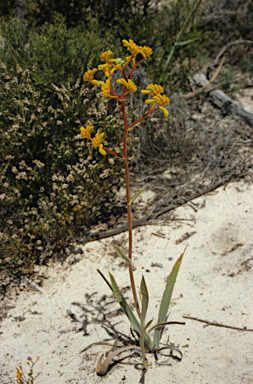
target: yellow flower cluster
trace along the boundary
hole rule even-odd
[[[131,54],[123,59],[118,58],[113,60],[113,52],[110,50],[103,52],[100,57],[105,63],[100,65],[96,68],[89,70],[84,74],[83,79],[84,80],[101,87],[102,94],[104,98],[112,98],[117,99],[120,104],[122,100],[124,100],[126,95],[132,92],[136,92],[137,88],[130,78],[135,68],[152,54],[152,49],[145,46],[139,46],[130,39],[129,41],[125,40],[122,40],[123,44]],[[170,114],[169,113],[165,106],[170,104],[170,101],[168,97],[162,94],[164,91],[162,86],[155,84],[151,84],[146,87],[146,89],[141,91],[144,94],[150,94],[151,98],[145,101],[145,104],[152,104],[151,108],[148,114],[156,110],[161,109],[166,117]],[[80,128],[81,132],[81,137],[90,140],[95,148],[99,147],[99,151],[102,155],[106,155],[106,150],[119,156],[109,149],[103,146],[102,141],[104,134],[100,128],[92,139],[91,132],[94,127],[89,125],[86,128],[82,127]],[[115,70],[121,71],[123,77],[116,81],[117,84],[122,84],[124,87],[123,93],[119,96],[113,91],[111,84],[111,76]],[[101,81],[94,79],[94,75],[99,70],[103,71],[107,79],[105,81]],[[127,78],[124,71],[131,60],[133,65],[129,76]],[[144,118],[147,114],[128,127],[131,128]],[[139,53],[142,57],[142,59],[136,63],[136,58]],[[156,103],[158,106],[155,108]]]
[[[91,132],[94,127],[89,125],[86,128],[82,127],[80,129],[81,133],[81,137],[84,138],[88,138],[86,139],[92,140],[91,137],[90,132],[91,134]]]
[[[94,79],[94,74],[96,73],[97,69],[95,68],[91,70],[88,70],[83,76],[83,80],[86,81],[91,82],[92,84],[100,86],[102,82],[103,81],[98,81]]]
[[[129,92],[136,92],[137,90],[137,88],[135,84],[129,79],[127,80],[123,79],[120,79],[116,80],[116,83],[124,85],[128,90],[129,88]]]
[[[103,82],[101,86],[102,94],[103,97],[106,98],[110,97],[110,79],[108,79],[104,82]]]
[[[164,91],[162,86],[155,84],[151,84],[147,86],[146,89],[141,91],[142,94],[151,94],[152,99],[147,99],[145,102],[145,104],[153,104],[151,108],[153,109],[156,103],[157,104],[160,106],[157,108],[161,109],[164,113],[165,117],[168,117],[169,113],[165,106],[170,104],[170,100],[167,96],[163,95],[160,94],[164,92]]]
[[[104,156],[106,155],[106,151],[103,148],[102,140],[104,135],[104,134],[101,129],[98,130],[94,138],[91,138],[91,134],[90,134],[94,127],[89,125],[85,128],[83,127],[80,128],[82,138],[86,138],[90,140],[95,148],[99,147],[99,152]]]
[[[83,79],[85,81],[87,81],[95,85],[101,86],[102,93],[103,97],[108,98],[118,98],[118,96],[112,91],[111,86],[111,76],[115,70],[120,70],[123,72],[124,69],[132,59],[135,66],[135,59],[138,53],[143,57],[138,64],[143,61],[147,59],[152,53],[152,49],[145,46],[141,47],[134,43],[131,39],[129,41],[125,40],[122,40],[124,47],[125,45],[132,55],[126,57],[125,60],[119,59],[120,58],[114,59],[112,58],[113,52],[110,50],[103,52],[99,58],[106,63],[100,65],[96,68],[89,70],[84,74]],[[128,91],[123,93],[121,96],[125,96],[131,92],[136,92],[137,88],[133,82],[129,79],[122,78],[117,81],[117,83],[125,85]],[[94,79],[94,76],[98,69],[104,72],[107,78],[108,79],[104,82]]]
[[[136,45],[130,38],[129,43],[126,39],[122,40],[124,46],[126,46],[128,50],[129,50],[131,54],[131,58],[135,58],[139,52],[143,57],[145,59],[147,59],[152,54],[152,50],[150,47],[146,47],[146,46],[143,47]]]

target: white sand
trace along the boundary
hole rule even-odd
[[[128,383],[165,384],[169,383],[192,384],[253,384],[253,333],[211,326],[203,328],[203,323],[181,318],[186,315],[237,327],[253,328],[253,184],[233,183],[210,194],[201,197],[175,211],[178,219],[163,226],[146,226],[134,230],[134,255],[135,277],[138,287],[143,272],[146,280],[150,296],[150,306],[147,318],[156,321],[159,302],[164,288],[165,281],[174,263],[186,246],[187,248],[174,291],[169,317],[171,321],[185,321],[185,326],[172,324],[164,334],[163,341],[170,335],[170,341],[180,348],[183,354],[181,363],[171,359],[171,366],[157,366],[152,355],[146,355],[151,365],[142,380],[140,366],[118,364],[103,378],[96,376],[95,369],[99,356],[110,348],[99,345],[81,353],[88,344],[110,338],[100,322],[105,314],[105,325],[130,336],[129,326],[123,314],[117,315],[118,304],[114,300],[108,287],[96,271],[98,267],[108,278],[108,271],[112,272],[121,288],[129,286],[128,272],[120,258],[116,258],[109,243],[118,239],[127,248],[127,234],[121,234],[112,238],[86,244],[83,248],[83,254],[77,255],[79,261],[71,265],[69,261],[62,265],[43,268],[48,277],[39,293],[30,288],[22,292],[17,299],[10,300],[5,304],[14,305],[0,325],[0,353],[0,383],[10,383],[8,376],[15,381],[16,367],[21,364],[27,373],[26,362],[28,357],[41,357],[34,369],[36,378],[34,384],[61,384]],[[151,267],[152,262],[162,263],[163,268]],[[187,232],[194,234],[186,240],[180,241]],[[133,357],[132,361],[141,362],[140,357]],[[124,294],[132,300],[129,289]],[[160,232],[165,237],[157,237]]]

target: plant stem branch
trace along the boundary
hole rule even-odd
[[[153,107],[141,117],[129,126],[128,125],[128,130],[129,130],[139,123],[139,122],[145,118],[151,113],[156,111],[160,109],[158,108],[153,108]]]
[[[129,259],[132,259],[132,217],[130,201],[130,179],[128,163],[127,154],[127,136],[128,126],[126,114],[124,107],[124,102],[120,102],[122,103],[120,104],[123,115],[125,127],[124,135],[123,154],[126,178],[126,187],[127,207],[128,221],[129,243],[129,248],[128,255]],[[136,310],[139,317],[140,317],[140,310],[138,300],[135,283],[134,280],[133,271],[133,267],[131,263],[129,266],[129,272],[134,301]]]
[[[108,148],[104,146],[103,145],[103,149],[118,157],[121,158],[122,158],[122,156],[116,153]]]

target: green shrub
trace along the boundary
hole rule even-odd
[[[243,72],[248,72],[252,78],[253,74],[253,60],[251,60],[245,55],[240,59],[239,64],[239,66]],[[253,53],[251,53],[252,58],[253,57]]]
[[[11,15],[13,11],[18,5],[18,0],[1,0],[0,5],[0,14],[3,16],[7,16]]]
[[[159,1],[149,0],[140,0],[136,1],[130,0],[74,0],[70,1],[62,0],[25,0],[23,7],[26,14],[25,16],[30,24],[42,25],[46,22],[51,23],[56,12],[59,13],[66,19],[67,26],[72,28],[78,26],[82,22],[86,22],[89,18],[90,15],[97,17],[100,27],[104,30],[118,25],[123,21],[127,22],[130,20],[137,19],[142,14],[147,15],[151,4],[153,5]]]
[[[169,66],[166,68],[166,62],[173,48],[179,34],[193,6],[198,1],[180,0],[177,0],[154,6],[148,1],[144,7],[139,7],[136,12],[132,17],[119,19],[116,29],[120,38],[125,38],[126,36],[141,45],[147,45],[152,47],[153,55],[149,58],[146,70],[153,83],[162,83],[164,86],[169,85],[171,92],[178,92],[178,90],[187,90],[188,80],[191,67],[191,60],[195,58],[203,51],[208,39],[208,33],[202,22],[203,15],[203,11],[197,9],[192,16],[180,39],[179,43],[187,43],[176,47]]]
[[[99,26],[96,19],[90,19],[88,27],[82,24],[77,28],[69,30],[62,15],[56,13],[52,24],[46,23],[41,28],[33,29],[29,28],[28,23],[24,21],[14,18],[7,21],[1,19],[0,28],[0,33],[4,40],[4,49],[0,50],[0,58],[5,64],[8,70],[12,69],[13,73],[16,73],[16,67],[17,63],[22,69],[28,69],[33,72],[33,77],[39,84],[50,85],[52,82],[57,85],[69,83],[74,84],[78,76],[86,71],[87,66],[96,65],[100,62],[100,52],[109,48],[110,34],[106,34],[101,40]]]
[[[156,50],[154,47],[154,54],[158,59],[158,63],[150,64],[150,70],[149,74],[152,79],[159,79],[164,83],[169,85],[171,92],[186,91],[188,84],[188,78],[190,73],[192,59],[197,57],[201,51],[202,53],[207,42],[209,34],[202,22],[203,12],[197,8],[191,17],[179,41],[179,45],[175,48],[169,67],[166,63],[188,16],[192,10],[193,4],[197,4],[196,0],[194,2],[187,0],[176,0],[168,3],[165,7],[161,9],[157,20],[158,28],[156,29],[155,40]]]
[[[63,251],[74,238],[99,220],[105,220],[101,215],[101,211],[120,185],[120,176],[123,162],[104,157],[89,147],[80,137],[80,125],[88,124],[103,128],[106,133],[105,142],[117,145],[122,139],[122,121],[115,108],[110,115],[103,99],[93,88],[85,86],[81,81],[82,72],[80,66],[86,67],[93,51],[94,62],[99,59],[95,54],[97,48],[91,44],[91,32],[82,36],[82,46],[88,45],[92,51],[90,56],[87,48],[84,60],[81,64],[81,48],[76,49],[71,43],[75,41],[73,34],[81,34],[80,30],[68,32],[57,25],[43,26],[42,33],[31,38],[32,43],[25,48],[23,54],[6,40],[7,51],[12,52],[12,58],[0,52],[2,59],[0,67],[0,137],[1,143],[0,164],[0,271],[19,278],[23,274],[32,273],[33,265]],[[38,53],[38,58],[33,51],[37,41],[41,46],[44,53],[47,40],[50,46],[51,36],[55,36],[54,55],[49,61],[49,56]],[[64,65],[60,65],[62,54],[62,35],[66,36],[66,49]],[[24,27],[17,22],[16,28]],[[26,63],[24,57],[30,58]],[[27,67],[20,66],[19,61]],[[58,69],[54,62],[59,63]],[[103,43],[100,41],[100,50]],[[13,21],[12,28],[16,25]]]
[[[187,89],[188,79],[192,58],[196,57],[206,44],[208,35],[202,22],[203,12],[199,11],[194,13],[180,41],[194,40],[183,46],[178,46],[174,53],[172,62],[169,68],[166,68],[166,61],[185,21],[191,10],[192,0],[175,0],[164,5],[159,4],[159,1],[143,0],[136,2],[129,0],[118,0],[114,1],[104,0],[76,0],[69,2],[62,0],[26,0],[24,4],[28,24],[42,26],[48,23],[54,23],[55,18],[65,17],[66,23],[66,28],[80,27],[87,30],[94,29],[90,25],[90,15],[96,16],[98,21],[97,28],[101,36],[110,31],[114,46],[120,40],[129,38],[141,45],[151,46],[154,54],[149,60],[147,68],[148,74],[152,81],[157,83],[162,81],[163,85],[169,84],[172,91],[178,91],[178,89]],[[54,47],[55,43],[52,38],[49,47],[42,39],[41,56],[54,57]],[[72,38],[73,47],[79,44],[83,46],[79,39]],[[65,44],[63,40],[61,47],[64,62]],[[121,48],[117,48],[120,53],[114,52],[115,56],[121,56]],[[65,65],[55,61],[55,67]],[[35,55],[40,56],[38,45]],[[100,44],[96,44],[97,52]]]

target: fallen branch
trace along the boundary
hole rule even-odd
[[[153,220],[165,213],[171,211],[176,208],[185,204],[194,199],[210,192],[225,184],[232,179],[235,175],[235,171],[232,169],[231,173],[217,182],[210,185],[202,190],[192,194],[188,197],[182,196],[176,201],[161,209],[159,208],[165,205],[168,200],[167,195],[158,201],[156,205],[148,214],[144,216],[138,220],[132,222],[132,229],[140,226],[147,225],[151,224]],[[89,242],[98,240],[116,235],[124,232],[128,230],[128,224],[119,226],[110,230],[94,233],[89,233],[77,239],[77,242],[83,244],[83,245]],[[242,161],[241,167],[237,170],[237,174],[241,174],[242,169],[244,162]],[[170,200],[173,200],[173,196],[170,196]],[[177,192],[174,194],[178,194],[178,190]]]
[[[180,95],[180,97],[185,98],[189,98],[193,97],[202,92],[215,80],[219,73],[225,60],[225,58],[224,56],[216,71],[209,82],[206,84],[200,89],[194,92],[191,92],[184,95]]]
[[[222,327],[236,330],[245,331],[253,332],[253,329],[248,329],[245,327],[243,328],[237,327],[226,325],[220,323],[207,321],[208,320],[203,320],[195,317],[187,316],[183,316],[183,318],[188,319],[189,319],[201,322],[207,324],[203,327],[211,326],[209,325],[213,326]]]
[[[250,126],[253,127],[253,114],[245,110],[239,106],[239,104],[234,101],[223,92],[220,90],[215,90],[209,93],[209,97],[213,103],[214,104],[219,108],[223,110],[226,114],[233,114],[241,117],[244,121],[246,123]],[[199,85],[203,87],[208,87],[209,83],[206,77],[203,73],[199,73],[194,75],[193,78],[197,85]]]

